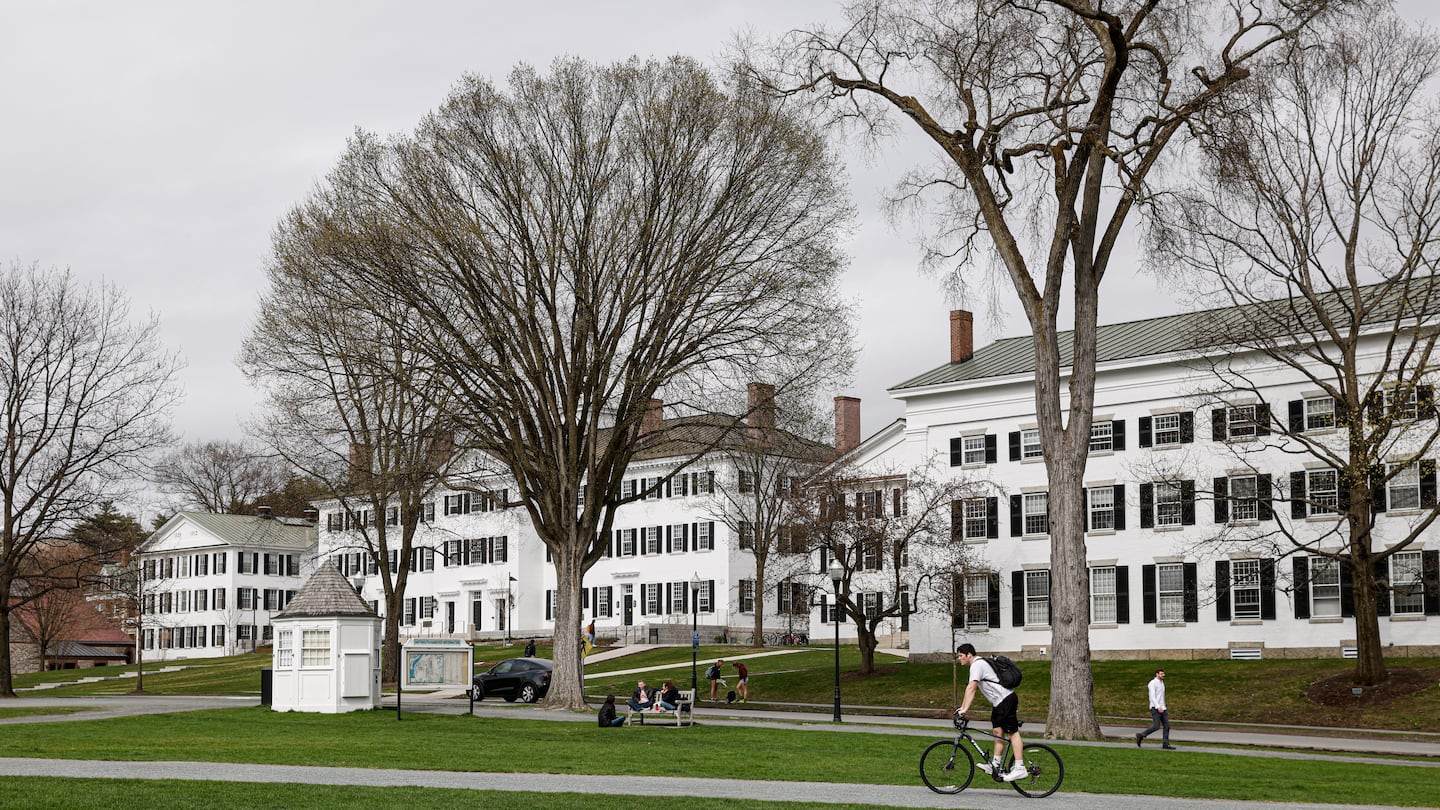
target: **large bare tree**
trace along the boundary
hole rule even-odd
[[[213,440],[186,444],[162,457],[155,465],[153,481],[162,492],[177,498],[181,509],[192,509],[221,514],[249,514],[269,494],[283,490],[293,473],[282,461],[237,441]]]
[[[596,66],[576,60],[558,60],[547,76],[525,66],[514,71],[507,90],[481,78],[467,77],[413,135],[386,142],[361,133],[326,181],[281,225],[285,234],[309,234],[326,248],[313,267],[333,288],[355,290],[354,301],[404,304],[406,338],[455,397],[449,407],[460,441],[513,480],[518,501],[554,558],[557,639],[580,629],[582,575],[602,556],[629,461],[662,435],[639,438],[650,399],[665,399],[667,407],[709,410],[753,379],[770,382],[781,397],[801,379],[808,384],[844,365],[849,331],[835,285],[842,263],[837,247],[849,210],[827,145],[766,96],[743,86],[723,88],[704,68],[685,58]],[[546,705],[581,708],[578,646],[556,644],[556,672]]]
[[[0,271],[0,405],[6,440],[0,446],[0,638],[9,638],[10,611],[28,597],[12,590],[28,563],[48,547],[61,542],[69,528],[96,504],[120,495],[130,481],[139,479],[142,459],[169,441],[168,413],[177,396],[177,360],[160,346],[156,320],[131,321],[126,297],[110,284],[81,285],[67,272],[13,264]],[[0,696],[14,696],[9,645],[0,645]]]
[[[454,436],[441,417],[447,401],[448,383],[428,371],[428,362],[408,344],[410,338],[400,326],[408,316],[403,305],[353,299],[346,288],[334,289],[313,272],[325,247],[323,234],[306,228],[282,226],[275,235],[268,274],[270,286],[261,303],[260,313],[242,351],[241,368],[265,394],[267,411],[255,429],[283,460],[319,486],[321,496],[338,504],[339,511],[324,528],[327,551],[361,551],[380,580],[386,605],[382,672],[386,682],[399,680],[400,628],[411,557],[421,553],[414,541],[445,466],[450,462]]]
[[[1440,68],[1440,43],[1430,31],[1409,28],[1389,13],[1337,26],[1322,26],[1291,48],[1265,84],[1254,84],[1201,127],[1207,157],[1195,189],[1177,195],[1170,228],[1159,241],[1207,299],[1232,307],[1225,318],[1207,318],[1196,337],[1201,346],[1224,346],[1209,369],[1218,385],[1212,405],[1238,419],[1243,432],[1255,440],[1226,445],[1253,475],[1273,475],[1282,508],[1275,522],[1224,533],[1216,542],[1270,550],[1272,558],[1301,555],[1293,569],[1297,606],[1304,610],[1309,557],[1330,558],[1336,579],[1353,583],[1357,683],[1370,686],[1388,679],[1378,615],[1396,605],[1435,604],[1435,560],[1420,566],[1417,542],[1437,518],[1434,453],[1440,436],[1434,410],[1440,289],[1440,127],[1428,86]],[[1288,403],[1234,408],[1235,394],[1261,404],[1278,365],[1289,378],[1304,381],[1311,392]],[[1218,502],[1234,501],[1237,493],[1217,492]],[[1323,469],[1305,470],[1307,459],[1325,463]]]
[[[1118,0],[974,0],[952,3],[869,0],[848,5],[844,27],[794,32],[775,44],[768,58],[752,52],[773,90],[818,104],[824,121],[851,123],[870,138],[889,134],[896,118],[908,122],[939,149],[937,162],[914,170],[899,186],[898,201],[925,213],[935,227],[927,248],[929,260],[950,272],[953,289],[964,289],[977,265],[998,269],[1014,288],[1032,332],[1035,409],[1050,486],[1053,668],[1047,735],[1062,738],[1100,738],[1090,665],[1088,588],[1083,527],[1083,480],[1091,428],[1100,288],[1118,248],[1124,250],[1133,216],[1147,201],[1164,156],[1178,144],[1192,118],[1246,80],[1263,81],[1263,59],[1328,5],[1288,0]],[[1061,345],[1061,312],[1074,319],[1070,340]]]

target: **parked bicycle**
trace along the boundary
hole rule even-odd
[[[1009,737],[997,737],[988,733],[983,735],[985,748],[969,730],[969,719],[956,710],[953,720],[957,733],[953,740],[937,741],[926,748],[920,760],[920,774],[923,781],[932,791],[943,794],[956,794],[970,786],[977,770],[975,756],[988,763],[993,740],[1000,739],[1004,745],[1002,758],[1003,766],[989,777],[997,783],[1005,783],[1005,775],[1014,765]],[[1051,795],[1060,787],[1064,773],[1063,763],[1055,750],[1045,744],[1026,742],[1023,748],[1023,762],[1029,775],[1007,783],[1026,797],[1041,798]]]

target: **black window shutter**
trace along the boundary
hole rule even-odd
[[[674,609],[675,605],[673,589],[673,583],[667,582],[665,585],[665,614],[676,612]]]
[[[1118,531],[1126,529],[1125,517],[1126,513],[1125,486],[1122,484],[1113,485],[1114,517],[1114,528]]]
[[[1352,617],[1354,613],[1353,582],[1353,572],[1350,563],[1346,560],[1341,560],[1339,573],[1340,585],[1341,613],[1342,617]]]
[[[1440,615],[1440,551],[1432,550],[1422,551],[1423,603],[1423,610],[1426,615]]]
[[[1288,402],[1288,431],[1293,434],[1298,434],[1303,432],[1305,427],[1304,416],[1304,400],[1292,400]]]
[[[997,628],[1001,627],[1000,594],[1000,577],[998,573],[991,573],[987,577],[988,627]]]
[[[1223,525],[1229,522],[1228,501],[1228,477],[1214,477],[1213,482],[1213,499],[1214,523]]]
[[[988,434],[984,437],[985,447],[985,460],[987,464],[996,464],[998,459],[997,442],[997,437],[993,434]]]
[[[1196,520],[1195,509],[1195,482],[1191,480],[1184,480],[1180,482],[1181,508],[1181,525],[1195,525]]]
[[[1198,567],[1196,563],[1183,563],[1184,609],[1184,620],[1188,623],[1198,622]]]
[[[950,438],[950,466],[961,466],[963,462],[963,441],[960,437]]]
[[[707,586],[707,592],[710,596],[709,608],[707,612],[713,613],[715,609],[715,601],[714,597],[715,591],[715,580],[711,579],[712,580],[706,580]]]
[[[1191,443],[1194,441],[1194,413],[1188,411],[1180,413],[1180,444]]]
[[[1024,617],[1025,596],[1024,589],[1024,570],[1012,571],[1012,626],[1023,626],[1025,622]]]
[[[1216,617],[1217,621],[1229,621],[1231,617],[1230,592],[1230,562],[1225,560],[1216,560],[1215,565]]]
[[[1262,620],[1276,620],[1276,582],[1275,561],[1267,559],[1260,562],[1260,584],[1261,616]]]
[[[1008,433],[1009,447],[1009,453],[1010,461],[1019,461],[1021,457],[1021,433],[1017,431]]]
[[[1306,517],[1308,512],[1306,498],[1307,474],[1303,470],[1290,473],[1290,512],[1292,519],[1302,519]]]
[[[1349,471],[1344,469],[1337,470],[1337,510],[1343,513],[1349,509],[1350,505],[1350,486]]]
[[[998,497],[991,496],[986,498],[987,520],[987,533],[986,535],[988,539],[998,539]]]
[[[1082,490],[1082,498],[1083,514],[1082,523],[1085,531],[1089,531],[1093,528],[1090,524],[1090,506],[1089,501],[1088,488]]]
[[[1296,619],[1309,619],[1310,614],[1308,574],[1309,570],[1308,558],[1304,557],[1292,557],[1294,612]]]
[[[1138,446],[1144,448],[1152,446],[1152,417],[1145,416],[1138,419]]]
[[[1437,487],[1436,462],[1432,459],[1422,459],[1419,463],[1420,487],[1420,507],[1425,508],[1433,508],[1436,504]]]
[[[1115,420],[1111,422],[1112,428],[1112,449],[1117,452],[1126,450],[1125,420]]]
[[[1227,420],[1228,416],[1226,407],[1218,407],[1211,410],[1212,426],[1212,440],[1218,442],[1224,442],[1227,438]]]
[[[1379,422],[1384,418],[1384,397],[1382,392],[1378,390],[1373,390],[1365,396],[1364,409],[1367,416],[1367,421],[1372,424]]]
[[[1129,601],[1129,591],[1128,566],[1115,566],[1116,623],[1120,624],[1128,624],[1130,620]]]
[[[1022,495],[1012,495],[1010,498],[1010,537],[1017,537],[1022,536],[1023,532],[1023,521],[1021,512],[1022,506]]]
[[[1147,624],[1155,624],[1157,620],[1156,575],[1156,565],[1142,565],[1142,604],[1143,622]]]
[[[1153,504],[1153,483],[1142,483],[1139,487],[1140,517],[1140,528],[1153,528],[1154,523]]]
[[[959,541],[963,539],[963,507],[964,502],[961,500],[952,500],[951,505],[951,537],[952,541]]]
[[[1377,465],[1377,470],[1371,472],[1369,479],[1372,492],[1372,510],[1376,512],[1385,512],[1387,508],[1387,495],[1385,487],[1385,479],[1382,465]]]
[[[1272,432],[1271,425],[1271,413],[1269,404],[1265,402],[1260,402],[1255,405],[1256,436],[1259,437],[1269,436]]]
[[[1390,593],[1388,573],[1388,563],[1384,560],[1374,560],[1372,566],[1372,581],[1375,586],[1375,593],[1377,616],[1390,616]]]
[[[1257,504],[1258,518],[1263,521],[1275,519],[1272,501],[1273,484],[1271,475],[1266,473],[1257,476]]]

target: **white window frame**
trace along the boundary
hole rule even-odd
[[[1185,609],[1184,566],[1180,563],[1156,565],[1156,590],[1157,622],[1163,624],[1174,624],[1183,623],[1185,618]]]
[[[301,668],[327,668],[331,666],[331,632],[327,629],[301,629]]]
[[[751,579],[743,579],[739,581],[738,604],[739,612],[743,614],[753,614],[755,609],[755,581]]]
[[[1418,390],[1412,386],[1404,402],[1397,402],[1395,396],[1395,388],[1385,388],[1384,397],[1385,413],[1394,423],[1414,422],[1418,417],[1419,408],[1418,401]]]
[[[1303,400],[1303,410],[1304,414],[1303,425],[1305,431],[1334,429],[1337,425],[1334,398],[1327,396],[1309,397]]]
[[[1337,561],[1326,557],[1314,556],[1309,558],[1309,595],[1312,618],[1332,618],[1341,616],[1341,599],[1340,566]]]
[[[645,613],[648,615],[662,615],[662,608],[660,594],[660,583],[647,583],[642,586],[642,598],[646,607]]]
[[[1253,439],[1257,436],[1258,430],[1257,415],[1257,406],[1253,404],[1246,404],[1226,407],[1226,441],[1240,441]]]
[[[1089,453],[1104,452],[1111,452],[1114,448],[1113,422],[1108,420],[1092,422],[1091,434],[1089,442]]]
[[[990,573],[971,573],[964,576],[964,620],[966,628],[988,628],[990,612],[989,594],[990,588]]]
[[[1115,624],[1118,620],[1118,608],[1116,586],[1117,569],[1113,564],[1106,566],[1093,566],[1089,568],[1091,607],[1091,623],[1096,624]]]
[[[285,629],[277,632],[275,641],[276,667],[283,669],[289,669],[293,667],[294,657],[294,651],[291,645],[292,639],[292,630]]]
[[[1178,446],[1181,442],[1181,413],[1175,412],[1174,413],[1158,414],[1152,417],[1151,431],[1152,447]],[[1174,438],[1168,438],[1172,433]]]
[[[1413,461],[1405,463],[1394,463],[1387,465],[1390,475],[1386,483],[1387,506],[1389,510],[1401,510],[1418,509],[1420,505],[1420,474],[1418,462]]]
[[[986,464],[986,435],[982,434],[962,437],[962,464],[966,466],[977,466]]]
[[[1049,531],[1048,512],[1048,492],[1022,493],[1022,529],[1024,536],[1039,536],[1048,535]]]
[[[1089,531],[1106,531],[1115,529],[1115,488],[1111,486],[1087,487],[1087,503]]]
[[[1229,522],[1234,523],[1244,523],[1259,521],[1258,476],[1253,475],[1236,475],[1228,477],[1227,498],[1229,509]]]
[[[872,620],[878,618],[880,611],[880,600],[881,594],[878,592],[863,592],[861,595],[861,607],[862,613],[866,619]]]
[[[1307,515],[1312,516],[1334,514],[1338,509],[1338,473],[1334,468],[1306,470],[1306,499]]]
[[[714,613],[714,605],[712,587],[712,581],[708,580],[702,580],[696,592],[692,596],[697,602],[695,610],[699,613]]]
[[[1024,623],[1026,627],[1048,626],[1050,622],[1050,570],[1041,570],[1024,571],[1025,595],[1025,612]]]
[[[962,501],[962,539],[967,540],[984,540],[988,538],[988,501],[984,498],[972,498]]]
[[[1235,620],[1257,620],[1261,618],[1261,561],[1257,559],[1231,560],[1229,589],[1231,604],[1231,617]]]
[[[1043,449],[1038,428],[1033,429],[1024,429],[1020,431],[1021,459],[1023,461],[1043,458]]]
[[[1153,483],[1153,524],[1156,528],[1165,527],[1177,527],[1182,525],[1183,501],[1180,481],[1158,481]]]
[[[1392,615],[1424,615],[1423,557],[1421,551],[1412,551],[1396,552],[1389,560],[1389,579],[1392,604]]]

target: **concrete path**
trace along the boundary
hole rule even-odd
[[[958,806],[1012,810],[1023,798],[1011,791],[969,788],[958,797],[935,794],[922,786],[908,786],[630,776],[474,773],[187,762],[127,762],[0,758],[0,775],[94,778],[170,779],[181,772],[186,780],[370,786],[378,787],[407,786],[478,790],[580,793],[596,797],[648,796],[686,798],[697,796],[737,799],[951,809]],[[1302,810],[1335,810],[1335,805],[1180,799],[1157,797],[1066,793],[1063,787],[1056,796],[1067,810],[1233,810],[1262,807]],[[1372,806],[1349,805],[1367,810],[1381,810]]]

